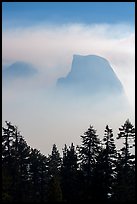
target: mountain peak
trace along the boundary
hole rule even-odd
[[[106,59],[102,57],[97,55],[92,55],[94,54],[90,55],[92,54],[88,55],[85,55],[75,54],[73,55],[73,59],[76,58],[90,58],[94,59],[92,58],[98,59],[102,59],[106,61],[108,61]]]
[[[34,66],[30,64],[25,62],[19,61],[16,62],[3,69],[3,76],[6,77],[12,78],[19,77],[28,77],[32,76],[37,73],[37,70],[33,67]]]
[[[71,89],[72,87],[72,92],[74,92],[78,93],[83,92],[92,94],[97,93],[97,94],[106,93],[119,93],[123,92],[123,88],[121,83],[117,76],[116,75],[113,69],[110,65],[107,59],[104,58],[96,55],[87,55],[85,56],[81,55],[77,55],[75,54],[72,61],[71,70],[65,78],[60,78],[57,82],[57,86],[63,88]]]

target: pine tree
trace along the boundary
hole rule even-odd
[[[40,187],[40,201],[42,202],[47,200],[47,196],[48,184],[49,179],[48,178],[48,170],[47,161],[47,157],[41,154],[40,156],[39,163],[39,171]]]
[[[29,172],[29,164],[30,148],[24,138],[18,132],[18,141],[19,142],[15,141],[15,162],[14,162],[16,167],[16,171],[14,176],[17,183],[16,186],[17,184],[16,196],[17,198],[17,191],[18,193],[18,199],[23,201],[24,199],[25,201],[27,200],[29,195],[28,194],[28,188],[29,180],[28,182]]]
[[[40,161],[41,155],[39,150],[31,148],[30,159],[29,167],[29,171],[30,179],[29,177],[31,184],[30,193],[31,201],[38,202],[36,201],[40,201]]]
[[[11,168],[12,162],[12,157],[11,159],[12,155],[13,139],[15,135],[15,127],[13,125],[12,126],[10,122],[5,121],[7,127],[2,127],[3,132],[2,133],[2,163],[3,165],[9,167],[7,168]]]
[[[107,201],[109,199],[111,199],[113,192],[113,187],[115,183],[116,175],[116,164],[117,154],[116,147],[114,141],[112,128],[111,130],[107,124],[105,131],[104,137],[103,139],[103,143],[104,149],[103,147],[102,152],[100,156],[100,162],[101,166],[100,166],[102,170],[102,178],[103,194],[104,194],[103,196],[104,198],[103,199]]]
[[[48,201],[61,201],[62,199],[62,192],[60,184],[60,175],[61,163],[61,159],[60,154],[58,150],[56,145],[54,144],[52,148],[52,152],[51,155],[49,155],[47,159],[48,159],[48,175],[49,179],[48,192]]]
[[[78,177],[77,172],[78,167],[77,160],[78,162],[77,156],[76,149],[72,142],[71,145],[72,146],[67,147],[67,145],[66,144],[63,150],[63,160],[61,168],[61,172],[62,186],[63,196],[64,200],[71,201],[73,201],[77,199],[78,189],[77,191],[78,186],[77,185],[78,181]]]
[[[77,154],[75,149],[75,145],[74,147],[73,143],[71,143],[71,147],[70,145],[68,149],[66,145],[65,144],[65,148],[63,150],[63,159],[62,168],[66,171],[73,172],[77,171],[78,166],[77,161]]]
[[[99,139],[97,134],[96,136],[96,130],[92,127],[94,126],[90,126],[88,130],[84,134],[84,136],[81,136],[82,140],[82,144],[80,148],[81,162],[81,168],[83,172],[83,174],[85,178],[85,185],[83,190],[85,191],[85,199],[90,200],[92,200],[93,195],[92,194],[92,187],[93,189],[92,182],[93,174],[97,160],[97,158],[100,152],[101,146],[100,140]]]
[[[96,163],[97,157],[99,153],[100,147],[100,141],[97,135],[96,134],[96,130],[92,127],[94,126],[90,126],[90,127],[84,134],[84,136],[81,136],[82,140],[82,144],[80,150],[81,156],[82,168],[85,174],[89,179],[92,173],[92,171]]]
[[[54,177],[52,177],[49,184],[48,195],[48,202],[61,202],[62,200],[62,191],[60,185],[60,181],[58,176],[54,175]]]
[[[28,177],[28,165],[29,151],[29,147],[26,142],[21,135],[16,126],[11,125],[11,123],[6,121],[7,128],[4,128],[3,126],[3,130],[2,141],[3,139],[2,146],[2,152],[3,170],[4,172],[8,172],[9,176],[10,177],[12,182],[11,184],[11,188],[10,190],[12,199],[16,202],[17,200],[17,202],[23,199],[23,195],[25,194],[25,199],[27,199],[27,193],[26,195],[27,189],[26,189]]]
[[[118,153],[117,168],[117,178],[114,193],[114,199],[115,201],[126,202],[135,202],[135,170],[134,155],[130,153],[130,148],[134,147],[135,137],[135,129],[134,127],[129,120],[126,120],[126,121],[122,127],[118,129],[120,130],[117,139],[123,139],[125,140],[124,145],[125,146],[121,149],[119,155]],[[132,145],[130,145],[130,142],[132,142]]]
[[[55,175],[59,175],[61,166],[61,159],[60,154],[58,150],[56,145],[54,144],[53,146],[51,155],[48,156],[48,166],[49,176],[52,177]]]
[[[128,150],[134,146],[135,136],[135,129],[134,127],[129,120],[128,118],[122,127],[120,128],[119,129],[120,133],[119,131],[117,139],[123,139],[121,138],[125,139],[124,145],[125,145],[121,150],[121,151],[123,157],[125,169],[130,165],[130,161],[132,163],[130,159],[134,158],[130,156],[130,151]],[[130,143],[130,142],[132,142],[131,146]]]

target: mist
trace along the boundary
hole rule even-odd
[[[56,143],[60,151],[64,147],[64,143],[70,145],[71,141],[76,145],[80,143],[80,137],[88,128],[91,123],[97,131],[97,134],[102,138],[104,134],[104,129],[107,124],[113,129],[115,138],[118,132],[118,128],[123,124],[128,117],[134,125],[135,78],[135,70],[134,29],[127,24],[121,24],[117,25],[105,24],[86,25],[82,24],[70,24],[58,26],[45,24],[40,26],[21,28],[5,31],[3,31],[2,45],[3,61],[3,65],[8,65],[18,61],[22,61],[33,64],[38,71],[38,74],[28,79],[24,78],[20,79],[16,78],[12,81],[3,81],[2,94],[2,124],[6,120],[10,121],[17,126],[28,143],[31,147],[39,149],[44,154],[48,154],[51,150],[53,144]],[[79,54],[84,55],[95,54],[105,58],[108,60],[123,85],[129,105],[122,108],[118,108],[123,96],[118,96],[118,100],[115,99],[115,104],[112,108],[111,104],[114,100],[114,96],[110,96],[107,100],[104,99],[101,101],[89,96],[82,95],[80,96],[70,95],[65,91],[60,93],[56,89],[56,83],[58,78],[67,76],[71,68],[72,59],[74,54]]]
[[[19,28],[3,31],[2,45],[3,61],[5,64],[10,62],[23,61],[33,64],[38,69],[41,74],[37,81],[37,86],[43,82],[43,86],[47,85],[51,85],[61,76],[65,76],[69,71],[71,67],[72,56],[75,54],[83,54],[81,55],[95,54],[103,57],[109,60],[122,83],[125,89],[125,91],[133,108],[134,108],[134,92],[135,78],[134,80],[135,72],[135,41],[134,28],[127,24],[95,24],[91,25],[77,24],[65,24],[60,26],[54,25],[48,25],[44,24],[40,26],[29,27],[25,28]]]

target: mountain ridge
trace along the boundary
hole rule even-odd
[[[21,61],[17,61],[8,66],[4,68],[3,67],[2,73],[3,77],[7,77],[12,79],[13,78],[17,78],[30,77],[36,74],[37,72],[38,71],[34,68],[32,64]]]
[[[71,68],[70,72],[68,73],[66,77],[59,78],[57,82],[57,87],[62,88],[72,89],[72,92],[79,92],[84,91],[82,92],[98,93],[123,93],[124,91],[122,84],[118,78],[117,76],[107,59],[104,58],[96,55],[88,55],[84,56],[82,55],[78,55],[74,54],[73,57]]]

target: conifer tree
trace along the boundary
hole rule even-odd
[[[134,144],[135,140],[135,129],[134,127],[128,119],[124,124],[119,130],[120,131],[118,135],[117,139],[124,139],[124,147],[120,149],[118,156],[117,165],[117,178],[114,193],[114,199],[115,201],[126,202],[135,202],[135,162],[134,164],[135,155],[131,154],[130,149],[131,148],[132,148],[136,145]]]
[[[120,133],[119,131],[117,139],[122,139],[126,140],[124,142],[124,146],[121,150],[121,156],[122,154],[124,164],[123,164],[126,169],[129,164],[130,166],[130,162],[132,163],[130,159],[134,158],[130,156],[130,151],[128,150],[134,146],[135,136],[135,129],[134,127],[129,120],[128,118],[122,126],[123,127],[119,128]],[[132,144],[129,143],[132,142]]]
[[[101,177],[103,189],[103,197],[105,198],[101,198],[107,201],[109,199],[111,199],[113,192],[113,187],[115,183],[116,177],[116,164],[117,154],[116,147],[114,141],[112,128],[111,130],[108,125],[107,125],[105,129],[105,132],[103,140],[103,148],[100,157],[100,165],[101,169],[100,169],[102,173],[102,179]]]
[[[61,166],[61,159],[60,154],[58,150],[56,145],[54,144],[53,146],[51,155],[48,156],[48,168],[50,177],[53,177],[55,175],[59,175]]]
[[[85,178],[85,183],[83,191],[85,191],[85,199],[90,200],[92,200],[92,188],[93,188],[92,184],[93,174],[97,160],[97,158],[99,154],[101,149],[101,145],[100,141],[98,137],[98,135],[96,135],[96,130],[92,127],[94,126],[90,126],[88,130],[85,132],[83,136],[81,136],[82,139],[82,143],[80,149],[81,164],[81,168],[83,172],[83,174]]]
[[[82,140],[82,143],[80,148],[82,167],[83,171],[87,177],[87,178],[91,178],[90,177],[92,173],[92,171],[96,163],[98,154],[99,154],[100,148],[100,141],[98,137],[98,135],[96,135],[96,130],[92,127],[94,126],[90,126],[88,130],[85,132],[83,136],[81,136]]]
[[[28,171],[28,166],[29,150],[30,152],[29,147],[24,139],[21,135],[16,126],[12,125],[11,124],[11,123],[6,121],[7,128],[3,127],[3,131],[2,138],[3,142],[2,143],[2,154],[3,168],[3,172],[6,172],[6,175],[8,172],[11,182],[11,187],[10,191],[12,199],[13,200],[19,202],[17,201],[23,200],[23,195],[25,195],[25,199],[27,199],[27,191]]]
[[[78,180],[77,175],[78,177],[77,172],[78,167],[77,160],[78,162],[77,156],[76,149],[72,142],[70,147],[69,145],[69,149],[66,144],[63,150],[63,160],[61,168],[61,172],[62,188],[63,193],[64,197],[65,200],[69,201],[73,201],[77,199],[77,182],[78,184],[77,178]]]
[[[55,177],[52,177],[49,184],[48,195],[48,202],[61,202],[62,200],[62,191],[60,185],[59,177],[55,175],[53,176]]]
[[[30,158],[29,171],[30,179],[29,177],[31,184],[31,193],[30,191],[31,200],[35,202],[40,201],[40,164],[41,154],[39,150],[31,148]]]
[[[11,126],[11,122],[9,122],[5,121],[7,127],[2,127],[3,132],[2,133],[2,163],[5,167],[5,165],[10,168],[11,168],[12,162],[12,157],[11,159],[12,155],[13,141],[13,140],[15,133],[15,128],[12,124]]]
[[[60,201],[62,200],[62,192],[60,184],[60,177],[61,161],[61,157],[56,145],[54,144],[53,144],[51,156],[50,154],[47,159],[48,159],[48,175],[49,179],[48,192],[48,201],[53,201],[51,202]]]

